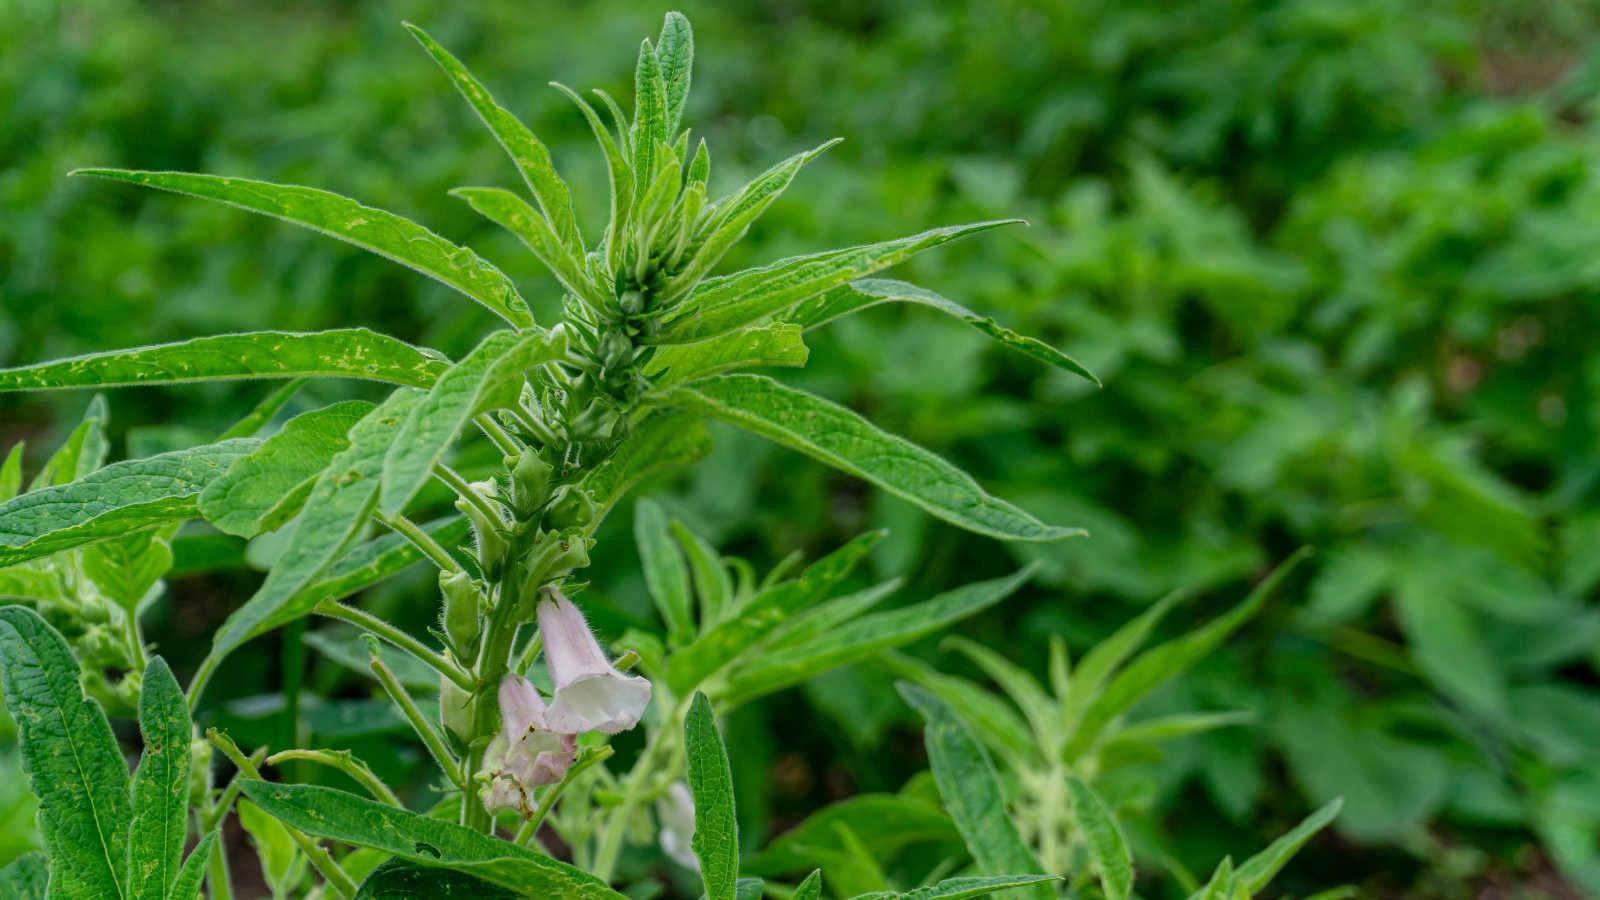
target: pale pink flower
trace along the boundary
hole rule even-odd
[[[535,687],[523,677],[513,674],[502,679],[498,694],[504,729],[494,737],[485,753],[484,769],[492,778],[481,796],[490,813],[512,808],[525,816],[532,815],[534,805],[528,791],[537,786],[559,782],[573,764],[576,754],[574,733],[552,729],[544,700]]]
[[[555,689],[548,715],[550,727],[562,733],[600,732],[612,735],[631,728],[638,723],[651,698],[651,684],[646,678],[621,674],[609,661],[590,630],[581,612],[558,590],[547,588],[537,611],[548,668]]]

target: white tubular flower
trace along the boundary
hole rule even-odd
[[[661,849],[667,856],[691,871],[699,871],[699,862],[692,850],[691,841],[695,826],[694,818],[695,808],[691,793],[687,785],[680,781],[670,785],[667,791],[656,803],[656,810],[660,825],[659,842]]]
[[[492,778],[480,795],[490,813],[512,808],[527,818],[535,811],[528,792],[535,786],[560,782],[576,758],[575,734],[551,729],[545,703],[535,687],[523,677],[512,674],[503,679],[498,693],[504,729],[494,737],[485,753],[484,769]]]
[[[549,726],[562,733],[600,732],[612,735],[631,728],[638,723],[651,698],[651,684],[646,678],[621,674],[607,659],[579,610],[558,590],[549,587],[537,610],[549,672],[554,686],[554,697],[548,713]]]

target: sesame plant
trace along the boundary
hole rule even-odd
[[[214,442],[108,464],[103,399],[24,491],[20,445],[0,469],[0,591],[22,602],[0,609],[0,673],[38,806],[45,857],[24,857],[3,877],[53,897],[157,897],[232,896],[219,825],[236,807],[275,895],[614,897],[623,848],[660,823],[660,845],[699,873],[712,900],[759,893],[760,883],[741,880],[730,771],[714,715],[810,676],[891,648],[1000,601],[1027,580],[1028,571],[966,586],[894,612],[868,613],[895,585],[836,597],[834,589],[879,537],[865,534],[793,574],[776,570],[757,583],[648,502],[636,510],[644,570],[661,618],[660,633],[631,635],[620,658],[602,648],[578,605],[596,527],[641,478],[695,461],[710,444],[705,419],[721,419],[862,478],[965,530],[1005,541],[1050,541],[1075,535],[990,495],[959,469],[836,404],[743,369],[804,364],[804,332],[874,304],[907,301],[951,314],[1036,360],[1093,378],[1070,358],[918,286],[867,277],[920,251],[1008,223],[980,222],[713,275],[725,253],[825,145],[784,160],[728,196],[709,197],[710,152],[681,126],[694,52],[687,20],[669,13],[659,39],[640,46],[632,117],[598,91],[608,122],[584,97],[562,86],[594,131],[610,177],[610,219],[596,241],[586,239],[546,148],[422,29],[410,29],[510,155],[531,196],[487,186],[452,192],[522,241],[563,287],[561,321],[539,323],[509,277],[480,256],[400,217],[321,190],[212,175],[100,169],[76,173],[212,199],[302,225],[384,256],[450,286],[504,320],[460,360],[365,329],[227,334],[43,363],[0,371],[0,389],[61,389],[238,379],[291,379]],[[215,727],[197,742],[191,712],[242,643],[311,615],[345,621],[363,634],[370,672],[438,768],[437,794],[422,812],[410,810],[369,765],[341,747],[244,747]],[[280,549],[261,587],[229,616],[185,690],[144,639],[139,621],[171,567],[177,529],[193,519],[240,538],[276,533]],[[438,570],[439,626],[424,640],[345,599],[423,560]],[[382,402],[345,401],[277,421],[302,381],[315,377],[359,378],[395,386]],[[975,871],[913,889],[917,897],[959,897],[1054,880],[1053,872],[993,870],[981,857]],[[265,779],[263,770],[290,764],[334,767],[363,792]],[[473,481],[451,465],[453,445],[481,437],[504,462]],[[106,714],[136,714],[144,750],[130,778]],[[612,771],[610,737],[642,726],[646,741],[629,768]],[[452,495],[453,514],[429,520],[436,484]],[[212,749],[232,762],[232,778],[214,784]],[[813,872],[791,894],[818,897],[822,875]]]

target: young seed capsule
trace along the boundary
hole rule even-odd
[[[563,487],[545,520],[547,527],[558,530],[584,527],[594,520],[598,510],[594,501],[588,492],[574,485],[568,485]]]
[[[463,741],[472,739],[476,702],[475,697],[461,688],[449,678],[440,677],[439,708],[440,719],[450,731]]]
[[[531,448],[525,450],[513,461],[509,463],[512,470],[511,495],[513,510],[519,520],[524,521],[531,519],[550,498],[550,482],[554,469]]]
[[[450,643],[450,648],[458,659],[470,660],[474,658],[480,631],[480,612],[482,593],[469,574],[463,571],[446,573],[440,572],[439,583],[443,600],[441,617],[444,632]]]

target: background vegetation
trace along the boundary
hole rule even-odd
[[[1026,215],[1032,227],[984,236],[916,260],[909,277],[1065,349],[1106,380],[1103,391],[1008,354],[956,323],[884,307],[818,336],[802,381],[957,461],[1001,494],[1051,521],[1089,526],[1092,539],[1011,549],[960,533],[798,457],[729,431],[693,479],[662,485],[655,497],[719,545],[764,569],[796,548],[814,556],[868,526],[893,528],[864,577],[909,574],[908,598],[1011,570],[1013,552],[1046,564],[1031,590],[967,628],[1041,673],[1051,632],[1081,650],[1174,587],[1197,593],[1164,626],[1174,633],[1224,607],[1300,544],[1316,545],[1316,560],[1239,638],[1138,711],[1248,709],[1254,722],[1182,741],[1161,760],[1129,760],[1114,801],[1136,812],[1135,841],[1195,867],[1263,840],[1335,795],[1348,800],[1335,830],[1311,845],[1282,883],[1289,889],[1351,880],[1373,897],[1574,896],[1600,892],[1600,408],[1600,54],[1600,10],[1584,1],[1073,2],[685,2],[701,49],[687,121],[719,148],[714,194],[787,152],[845,136],[757,226],[736,265],[988,216]],[[545,81],[600,85],[626,96],[631,60],[615,54],[660,23],[659,7],[599,0],[559,12],[518,3],[351,2],[311,5],[0,0],[0,366],[224,330],[369,324],[458,355],[488,323],[486,313],[384,261],[257,216],[62,177],[79,164],[196,170],[323,186],[417,219],[484,252],[547,305],[558,295],[534,262],[443,190],[458,183],[510,183],[500,152],[397,22],[425,23],[545,139],[588,203],[606,196],[586,125]],[[742,819],[753,847],[829,799],[899,785],[923,765],[916,720],[878,669],[858,667],[741,712],[730,722]],[[292,630],[236,655],[209,698],[242,741],[282,734],[270,694],[293,672],[349,700],[310,709],[299,727],[382,760],[390,726],[335,663],[307,653]],[[112,420],[126,456],[199,440],[258,399],[259,387],[208,385],[116,393]],[[241,548],[239,571],[194,571],[165,598],[153,640],[183,674],[217,623],[252,590],[263,547]],[[625,515],[608,524],[593,571],[614,634],[648,610]],[[25,437],[41,453],[73,423],[87,396],[1,395],[0,447]],[[0,864],[33,843],[31,812],[18,780],[0,773]],[[422,579],[368,599],[424,624],[434,612]],[[931,643],[917,652],[956,672],[964,659]],[[343,387],[313,384],[302,402],[333,400]]]

